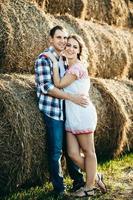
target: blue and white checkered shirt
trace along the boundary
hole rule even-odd
[[[35,80],[37,92],[37,96],[39,101],[39,107],[40,111],[41,111],[48,116],[56,120],[63,120],[63,100],[48,95],[48,91],[53,89],[54,88],[53,75],[53,70],[52,61],[47,57],[44,54],[45,51],[49,51],[53,53],[57,59],[60,68],[63,72],[62,71],[62,76],[65,71],[64,66],[62,59],[60,62],[59,57],[55,52],[53,47],[51,47],[49,48],[39,55],[35,63]]]

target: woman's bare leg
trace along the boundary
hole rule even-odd
[[[91,184],[94,180],[94,175],[96,172],[97,165],[97,161],[95,153],[94,142],[93,134],[91,134],[92,139],[91,137],[91,141],[90,139],[91,145],[87,142],[87,150],[88,148],[91,149],[92,147],[92,153],[94,157],[94,161],[93,162],[87,158],[86,160],[84,155],[84,157],[82,157],[80,152],[81,150],[81,144],[78,143],[82,143],[84,148],[84,141],[82,142],[80,142],[80,140],[79,138],[83,137],[82,136],[77,138],[77,136],[72,134],[73,133],[67,133],[67,149],[69,157],[76,163],[79,168],[86,172],[86,180],[88,180],[86,185],[88,186],[86,187],[90,187]],[[104,194],[107,191],[106,186],[103,182],[103,181],[98,178],[98,174],[97,172],[95,179],[95,180],[99,186],[102,192],[104,191]],[[92,171],[88,171],[91,170],[90,168],[95,169]],[[87,141],[86,139],[86,135],[84,140],[83,138],[83,140]],[[89,161],[90,162],[89,169],[88,167]],[[87,164],[87,170],[86,167],[86,162]],[[91,148],[88,147],[90,146]],[[94,164],[94,168],[93,166]],[[90,153],[91,155],[91,152]]]
[[[80,169],[85,170],[85,167],[84,158],[85,157],[81,156],[80,151],[81,147],[80,149],[79,143],[76,137],[76,136],[71,133],[67,133],[67,149],[69,157],[71,158]]]
[[[77,135],[77,140],[78,138],[79,145],[83,151],[84,155],[85,155],[84,159],[84,163],[86,175],[86,187],[91,188],[94,186],[96,175],[97,165],[97,161],[95,152],[94,141],[94,134],[80,134],[82,135]]]

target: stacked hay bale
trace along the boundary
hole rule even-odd
[[[107,1],[105,0],[93,0],[95,1],[88,0],[87,9],[85,18],[86,20],[90,20],[92,18],[98,21],[105,22],[109,24],[110,25],[124,26],[128,27],[131,26],[131,21],[129,9],[128,4],[124,1],[126,0],[116,0],[118,1],[112,0]]]
[[[125,114],[127,115],[129,120],[130,120],[128,131],[127,130],[128,147],[129,150],[133,150],[133,81],[131,80],[100,80],[105,86],[106,84],[107,89],[111,92],[114,97],[119,100],[119,102],[122,106]],[[118,120],[117,121],[118,123]]]
[[[82,20],[76,19],[71,16],[67,15],[67,16],[58,17],[58,18],[69,31],[69,26],[71,25],[76,33],[80,35],[84,40],[87,48],[88,48],[88,56],[89,70],[89,74],[92,76],[107,78],[118,78],[133,77],[130,71],[131,70],[132,72],[133,60],[133,35],[130,31],[118,29],[119,28],[112,28],[111,26],[104,24],[98,24],[91,21],[89,22]]]
[[[93,22],[89,22],[82,20],[78,20],[70,16],[60,17],[54,17],[47,14],[42,13],[36,6],[31,3],[27,3],[21,0],[17,4],[15,0],[7,1],[5,0],[5,3],[1,5],[2,7],[2,14],[0,26],[1,26],[0,41],[2,47],[1,52],[0,67],[1,65],[1,72],[27,72],[34,73],[34,67],[33,63],[36,57],[47,45],[47,38],[49,29],[53,26],[57,24],[64,25],[68,31],[79,34],[84,40],[88,49],[89,60],[89,71],[90,75],[99,77],[108,78],[115,78],[113,77],[123,78],[128,76],[130,71],[130,77],[132,77],[132,63],[133,52],[132,48],[133,44],[133,35],[128,31],[111,28],[110,26],[106,25],[97,24]],[[17,10],[21,8],[20,12]],[[24,8],[21,7],[25,4]]]
[[[60,15],[68,13],[69,14],[75,16],[73,17],[84,18],[84,14],[86,9],[87,4],[87,0],[53,0],[55,1],[51,0],[26,0],[31,2],[35,2],[47,13],[49,13],[53,15],[54,14],[58,14]]]
[[[92,81],[92,85],[90,93],[90,95],[96,107],[98,115],[98,122],[95,136],[96,144],[96,150],[98,157],[104,157],[102,156],[109,157],[114,157],[119,155],[125,151],[132,150],[133,150],[133,136],[132,132],[133,128],[133,110],[131,109],[133,106],[133,82],[129,80],[127,85],[124,81],[119,81],[106,79],[108,80],[102,79],[94,79],[93,77]]]
[[[46,151],[46,145],[45,132],[43,123],[41,115],[37,107],[36,101],[36,97],[33,84],[34,82],[34,78],[29,80],[24,77],[16,75],[12,76],[6,75],[0,75],[0,138],[0,194],[5,193],[12,191],[21,186],[24,185],[42,184],[47,175],[47,159],[45,151]]]
[[[29,3],[23,0],[17,1],[13,0],[9,1],[8,0],[4,0],[4,1],[0,6],[0,12],[1,16],[0,21],[0,42],[1,46],[0,55],[0,71],[1,73],[6,72],[33,72],[33,63],[34,61],[36,56],[47,46],[47,40],[48,32],[50,28],[50,22],[47,16],[41,11],[33,3]]]
[[[23,73],[27,72],[30,73],[34,73],[34,62],[38,54],[42,52],[44,48],[46,48],[48,44],[48,33],[51,27],[55,25],[60,25],[60,19],[55,19],[53,15],[44,14],[42,10],[41,10],[33,3],[34,1],[23,0],[19,1],[11,0],[9,1],[5,0],[3,4],[1,4],[1,8],[0,39],[1,48],[0,53],[1,57],[0,62],[0,72],[3,73],[18,72]],[[69,25],[70,30],[73,29],[71,25]]]
[[[66,13],[71,15],[75,17],[81,18],[85,20],[88,20],[93,19],[101,22],[105,22],[109,24],[110,25],[114,25],[128,27],[133,27],[132,18],[133,17],[132,12],[132,1],[126,0],[128,1],[122,0],[116,0],[118,1],[113,0],[109,0],[108,2],[105,0],[58,0],[52,1],[54,0],[34,0],[35,1],[36,1],[41,8],[46,12],[52,14],[57,14],[61,15]],[[33,0],[29,0],[32,1],[34,1]]]
[[[0,5],[1,18],[0,19],[0,43],[1,47],[0,52],[0,73],[18,72],[25,73],[23,72],[34,73],[34,62],[38,54],[42,52],[47,46],[47,36],[50,28],[56,25],[62,25],[71,33],[77,33],[84,39],[87,49],[85,55],[85,60],[89,56],[88,60],[89,64],[89,74],[94,77],[111,78],[133,78],[133,34],[128,30],[124,30],[112,27],[104,23],[91,21],[78,20],[71,16],[54,16],[44,13],[40,7],[47,8],[48,12],[60,14],[56,9],[54,11],[54,5],[59,3],[62,13],[69,12],[67,9],[67,3],[70,3],[71,12],[75,17],[75,12],[78,17],[84,18],[86,15],[85,11],[87,4],[86,2],[96,5],[101,5],[107,7],[104,1],[78,1],[81,6],[78,13],[76,7],[77,3],[73,1],[55,1],[37,0],[39,7],[31,0],[21,0],[17,1],[13,0],[4,0]],[[34,88],[34,78],[30,75],[26,76],[22,75],[0,75],[0,109],[1,113],[0,118],[0,150],[1,154],[0,171],[0,192],[12,191],[20,186],[31,183],[44,182],[44,176],[47,176],[46,141],[44,126],[37,104]],[[132,95],[133,89],[131,80],[126,82],[122,81],[107,80],[99,79],[92,79],[92,86],[90,95],[96,106],[98,114],[98,124],[96,132],[96,148],[98,156],[102,156],[113,157],[119,155],[128,148],[133,149],[133,139],[132,132],[133,128],[132,121],[132,117],[133,113],[132,108],[133,104],[132,99]],[[99,7],[104,16],[102,20],[111,23],[119,23],[114,21],[113,16],[102,11],[103,7]],[[126,18],[123,17],[119,25],[126,23]],[[109,5],[112,5],[113,1],[109,1]],[[127,18],[127,10],[125,15]],[[125,3],[122,1],[122,5]]]
[[[39,111],[37,107],[34,88],[34,77],[27,75],[0,75],[0,109],[1,113],[0,118],[0,150],[1,154],[0,171],[0,193],[4,192],[11,191],[24,184],[43,182],[48,173],[47,171],[46,140],[44,125]],[[92,79],[92,85],[90,95],[97,109],[98,117],[98,124],[95,137],[96,141],[96,148],[98,156],[114,157],[120,155],[127,147],[128,142],[133,149],[133,145],[131,137],[133,141],[132,132],[128,130],[130,126],[130,121],[129,117],[131,113],[130,109],[133,104],[132,100],[129,100],[126,106],[126,97],[130,97],[131,91],[127,90],[124,96],[125,91],[119,81],[95,79]],[[117,87],[117,91],[120,87],[119,94],[125,101],[120,100],[115,94]],[[126,113],[125,111],[125,107],[129,109]],[[114,83],[114,88],[110,87]],[[132,88],[133,85],[129,84]]]

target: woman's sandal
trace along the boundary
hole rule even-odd
[[[103,180],[103,175],[99,173],[97,173],[97,178],[96,183],[100,190],[103,194],[107,193],[107,188]]]
[[[95,196],[95,191],[94,193],[95,189],[96,188],[86,190],[86,189],[82,187],[83,188],[81,188],[73,194],[73,196],[78,197],[88,197]]]

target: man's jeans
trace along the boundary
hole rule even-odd
[[[66,147],[66,139],[64,125],[64,121],[56,120],[53,119],[45,115],[44,116],[44,121],[46,125],[47,136],[48,144],[48,154],[51,180],[55,191],[57,192],[61,192],[64,190],[63,177],[61,165],[62,148],[63,149],[65,150],[65,157],[66,156],[68,172],[69,172],[71,178],[75,181],[82,181],[83,179],[83,175],[79,172],[79,168],[71,161],[67,154]],[[64,148],[65,146],[65,149]]]

